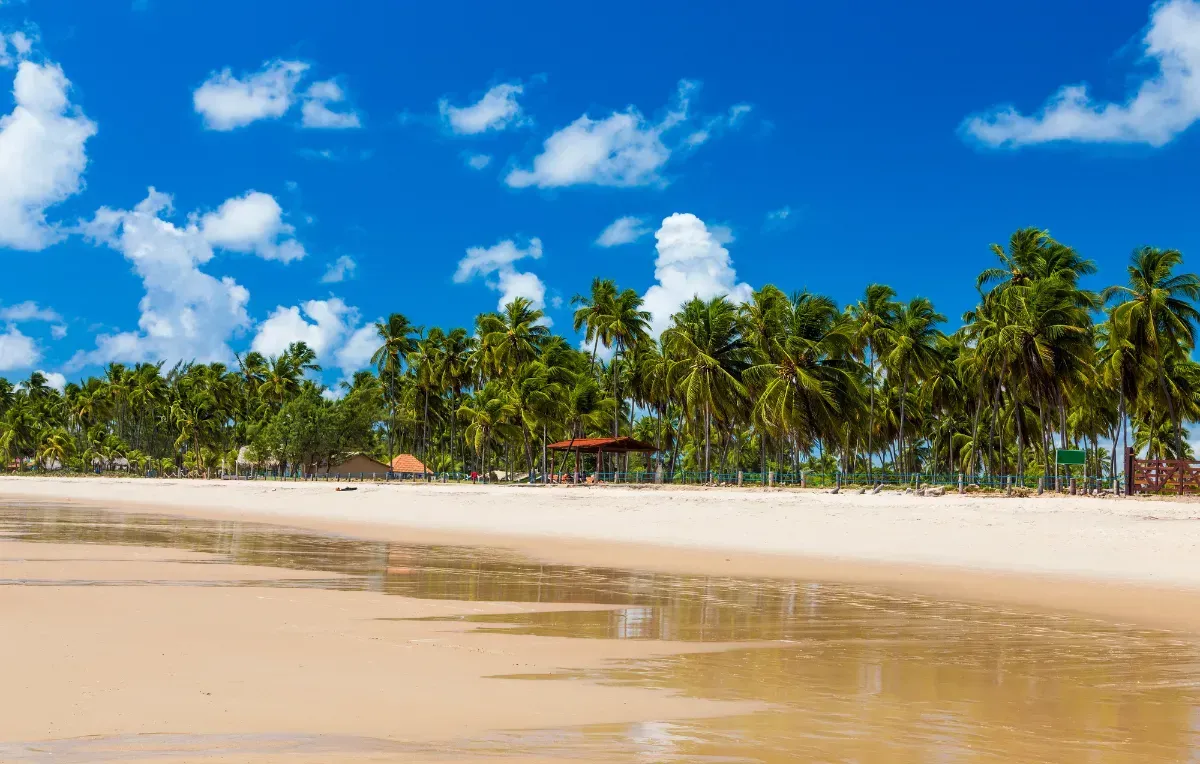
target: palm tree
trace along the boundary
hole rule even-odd
[[[463,328],[454,328],[446,335],[442,347],[440,372],[441,376],[440,385],[441,389],[450,392],[450,439],[451,449],[457,443],[456,428],[458,417],[458,406],[464,391],[471,379],[470,357],[476,346],[476,340]]]
[[[866,287],[863,299],[848,308],[848,313],[854,323],[854,349],[861,356],[865,350],[866,354],[869,394],[869,413],[867,429],[867,462],[869,481],[872,475],[875,420],[875,394],[877,374],[875,361],[878,355],[880,340],[884,338],[896,315],[895,291],[889,285],[871,284]]]
[[[597,278],[592,281],[590,296],[576,294],[571,300],[572,304],[581,306],[573,313],[573,327],[575,331],[585,330],[585,342],[592,343],[592,370],[594,373],[599,344],[603,343],[607,347],[611,344],[606,329],[607,318],[612,312],[608,304],[617,296],[617,288],[614,280]]]
[[[936,312],[932,304],[927,298],[917,297],[897,309],[893,325],[885,329],[882,335],[887,349],[882,360],[890,375],[900,379],[901,385],[899,402],[900,416],[898,441],[901,471],[905,471],[908,465],[905,455],[905,443],[904,434],[908,385],[914,375],[919,376],[930,368],[935,360],[936,344],[942,334],[936,326],[945,321],[945,317]]]
[[[483,314],[478,321],[479,330],[482,337],[481,345],[487,346],[491,352],[492,374],[500,374],[504,368],[515,368],[536,358],[542,345],[551,334],[544,322],[545,315],[543,311],[534,309],[530,300],[519,296],[505,305],[500,314]]]
[[[613,436],[618,438],[622,402],[619,379],[619,370],[622,357],[630,350],[635,350],[643,345],[649,338],[650,313],[642,309],[644,301],[633,289],[626,289],[616,295],[606,303],[606,311],[602,319],[606,336],[614,347],[614,355],[612,365],[613,396],[617,402],[613,416]],[[628,454],[626,454],[626,471],[628,471]],[[614,454],[614,471],[616,467]]]
[[[830,298],[803,292],[793,297],[787,311],[787,331],[777,347],[777,358],[754,365],[745,371],[742,378],[762,391],[755,405],[756,416],[768,428],[783,436],[790,436],[802,442],[839,438],[837,434],[845,423],[844,414],[858,395],[861,367],[851,356],[854,339],[854,328],[849,318],[838,310],[836,305]]]
[[[685,304],[680,312],[673,315],[671,326],[664,332],[663,341],[668,353],[678,362],[673,368],[676,378],[672,386],[680,391],[682,400],[688,411],[701,413],[704,436],[704,473],[710,473],[711,441],[711,423],[713,414],[729,414],[745,399],[747,392],[741,380],[741,373],[748,365],[748,350],[741,336],[737,308],[722,296],[706,301],[695,298]]]
[[[493,382],[486,385],[462,404],[459,409],[459,415],[467,424],[464,435],[478,457],[482,473],[488,474],[488,453],[495,435],[508,435],[513,428],[512,421],[515,413],[510,399],[503,391],[498,383]]]
[[[389,470],[395,456],[394,447],[394,436],[396,425],[396,415],[398,403],[396,395],[396,382],[402,371],[403,366],[408,356],[416,347],[416,338],[423,329],[413,326],[403,314],[391,313],[385,322],[377,322],[375,325],[377,336],[382,343],[373,354],[370,361],[378,369],[380,377],[388,380],[388,402],[390,414],[390,425],[388,431],[388,462]]]
[[[1200,297],[1200,277],[1193,273],[1175,274],[1175,269],[1182,264],[1182,254],[1177,250],[1144,246],[1134,251],[1128,271],[1129,282],[1127,286],[1113,286],[1104,290],[1102,297],[1105,303],[1115,303],[1110,319],[1116,330],[1132,344],[1137,354],[1152,360],[1160,391],[1175,429],[1175,454],[1183,454],[1182,426],[1166,381],[1166,367],[1171,354],[1191,352],[1195,345],[1195,324],[1200,315],[1194,304]]]
[[[40,467],[50,469],[55,463],[65,466],[68,458],[74,450],[74,443],[69,433],[63,428],[53,428],[42,433],[41,441],[38,447],[36,459]]]

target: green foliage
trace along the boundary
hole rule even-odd
[[[1052,472],[1055,448],[1083,448],[1089,473],[1112,472],[1125,442],[1152,456],[1190,455],[1186,426],[1200,420],[1200,366],[1193,361],[1200,277],[1184,271],[1180,252],[1143,246],[1134,252],[1125,282],[1096,293],[1084,287],[1096,266],[1040,229],[1016,230],[1005,246],[991,245],[996,264],[980,273],[978,302],[952,334],[930,300],[917,296],[901,301],[888,285],[870,284],[859,300],[841,310],[828,296],[764,286],[740,306],[721,296],[681,304],[661,337],[651,336],[651,318],[637,292],[602,278],[575,299],[574,326],[583,336],[583,351],[550,331],[543,313],[522,297],[477,318],[473,329],[421,329],[397,312],[375,326],[379,342],[371,365],[329,390],[314,381],[319,359],[303,342],[273,357],[249,351],[232,368],[219,363],[107,365],[102,374],[54,390],[40,372],[19,381],[0,380],[0,459],[11,469],[121,470],[193,475],[252,469],[296,474],[332,466],[358,451],[387,462],[395,453],[412,452],[438,471],[529,473],[595,470],[797,472]],[[601,463],[543,451],[548,442],[627,433],[660,448],[659,454]]]

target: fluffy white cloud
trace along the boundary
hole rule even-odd
[[[505,177],[508,186],[550,188],[585,184],[626,187],[666,184],[660,173],[675,151],[686,151],[705,142],[719,130],[735,124],[749,107],[741,103],[728,115],[701,120],[702,126],[670,146],[664,138],[672,131],[691,122],[689,111],[690,99],[700,85],[684,79],[679,84],[674,103],[660,121],[651,123],[633,106],[597,121],[585,114],[550,136],[544,142],[542,152],[534,158],[530,169],[515,168]]]
[[[357,313],[337,297],[327,300],[311,300],[299,306],[286,307],[280,306],[265,320],[259,324],[251,346],[252,350],[269,355],[277,355],[285,350],[291,343],[302,341],[307,343],[319,357],[323,357],[341,337],[345,336],[351,328],[348,323],[357,317]]]
[[[17,61],[22,60],[32,52],[34,38],[22,31],[17,31],[7,35],[0,33],[0,67],[10,67]]]
[[[0,246],[33,251],[45,248],[60,238],[61,234],[46,218],[46,210],[79,192],[82,187],[82,175],[87,165],[85,144],[96,132],[96,126],[71,104],[68,95],[70,83],[59,66],[52,63],[39,64],[22,60],[18,65],[13,88],[15,107],[11,113],[0,118]]]
[[[68,332],[68,327],[65,325],[56,325],[51,327],[51,334],[54,339],[61,339],[66,337]]]
[[[735,302],[748,300],[753,290],[747,283],[739,283],[728,251],[701,219],[691,213],[676,213],[666,218],[655,233],[657,254],[655,265],[655,276],[657,283],[651,286],[644,295],[645,309],[652,314],[651,327],[656,337],[669,326],[670,316],[679,310],[681,305],[696,296],[704,300],[723,295]]]
[[[321,392],[321,397],[329,401],[336,401],[345,397],[347,391],[339,385],[335,385],[334,387],[328,387]]]
[[[535,309],[545,308],[545,285],[536,274],[516,270],[515,263],[525,258],[540,259],[543,253],[541,240],[535,237],[530,239],[524,248],[520,247],[512,240],[503,240],[490,247],[473,247],[468,249],[465,256],[459,261],[453,280],[457,283],[463,283],[476,276],[484,277],[488,286],[501,294],[498,304],[498,310],[516,297],[524,297],[531,301]]]
[[[302,245],[291,237],[294,232],[294,227],[284,222],[282,208],[271,195],[251,190],[243,196],[227,200],[215,211],[204,215],[200,218],[199,227],[206,241],[213,246],[237,252],[252,253],[268,260],[276,260],[286,263],[303,258],[306,254]]]
[[[335,111],[329,108],[330,104],[340,104],[347,99],[344,92],[334,79],[313,83],[306,92],[302,108],[302,125],[307,128],[340,129],[357,128],[362,125],[357,111]]]
[[[479,101],[471,105],[463,107],[452,106],[446,98],[439,100],[439,112],[442,118],[454,133],[466,135],[478,134],[491,130],[501,130],[521,122],[522,110],[516,98],[523,93],[523,87],[519,82],[499,84],[489,89]]]
[[[40,307],[35,301],[24,301],[24,302],[0,308],[0,320],[14,323],[32,321],[57,322],[62,320],[60,315],[52,309]]]
[[[512,269],[502,269],[496,273],[496,282],[492,287],[501,293],[497,305],[498,309],[501,309],[519,296],[530,300],[534,309],[543,309],[545,305],[545,285],[537,275],[529,272],[519,272]]]
[[[0,372],[9,371],[28,368],[40,360],[41,354],[34,340],[21,333],[17,326],[9,326],[7,330],[0,334]]]
[[[1023,115],[1012,106],[1001,106],[967,119],[962,128],[966,134],[986,145],[1015,147],[1058,141],[1140,143],[1157,146],[1165,145],[1200,118],[1200,0],[1168,0],[1154,5],[1143,40],[1145,60],[1155,63],[1157,72],[1142,80],[1124,103],[1094,102],[1084,84],[1065,86],[1049,99],[1036,115]]]
[[[373,324],[369,323],[354,331],[340,348],[335,352],[335,360],[338,366],[348,374],[368,366],[371,358],[380,345],[377,330]]]
[[[145,294],[139,303],[139,330],[98,335],[94,351],[77,353],[70,366],[74,368],[89,363],[156,361],[232,361],[228,340],[251,325],[246,309],[250,293],[230,277],[216,278],[198,268],[213,258],[212,245],[194,220],[180,226],[165,219],[172,214],[171,197],[150,188],[147,198],[131,210],[100,209],[92,220],[81,225],[81,231],[92,240],[122,252],[143,282]]]
[[[321,280],[322,283],[338,283],[354,277],[357,267],[355,260],[351,256],[343,255],[338,257],[335,261],[328,266]]]
[[[64,391],[66,384],[66,377],[62,373],[54,372],[49,372],[42,370],[37,370],[46,378],[46,384],[60,393]]]
[[[632,243],[636,241],[650,232],[642,218],[633,216],[625,216],[618,219],[605,228],[595,242],[598,246],[607,248]]]
[[[358,309],[346,305],[340,298],[332,297],[327,300],[313,300],[291,307],[278,306],[265,321],[259,324],[251,346],[254,351],[274,356],[283,351],[293,342],[304,341],[312,348],[324,366],[331,362],[348,375],[365,366],[379,344],[372,324],[360,326]]]
[[[481,170],[487,167],[491,161],[491,156],[486,154],[471,154],[465,158],[466,164],[472,169]]]
[[[193,103],[196,112],[202,116],[208,129],[226,131],[247,125],[259,120],[279,118],[288,112],[294,103],[296,87],[309,67],[307,63],[277,59],[267,62],[260,71],[235,77],[230,68],[212,74],[193,94]]]

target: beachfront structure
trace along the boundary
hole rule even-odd
[[[315,470],[316,475],[344,475],[348,476],[367,475],[385,475],[389,470],[388,466],[380,461],[361,453],[356,453],[335,464],[331,464],[328,468],[320,467]]]
[[[628,436],[621,437],[579,438],[561,441],[546,445],[547,450],[575,453],[576,474],[578,474],[580,454],[595,454],[598,473],[605,454],[656,453],[659,449],[652,445]]]
[[[391,471],[394,477],[398,477],[402,479],[411,478],[421,478],[426,476],[429,472],[425,465],[412,454],[400,454],[393,458],[392,463]]]

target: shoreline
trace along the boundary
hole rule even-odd
[[[1104,499],[1086,497],[1022,499],[972,495],[939,497],[831,495],[814,491],[799,492],[507,486],[355,484],[358,492],[334,492],[334,483],[236,482],[98,478],[0,477],[0,501],[88,506],[118,511],[254,521],[379,540],[507,548],[552,563],[732,577],[789,578],[857,584],[958,600],[1006,604],[1048,611],[1065,611],[1151,627],[1200,632],[1200,509],[1194,503]]]

